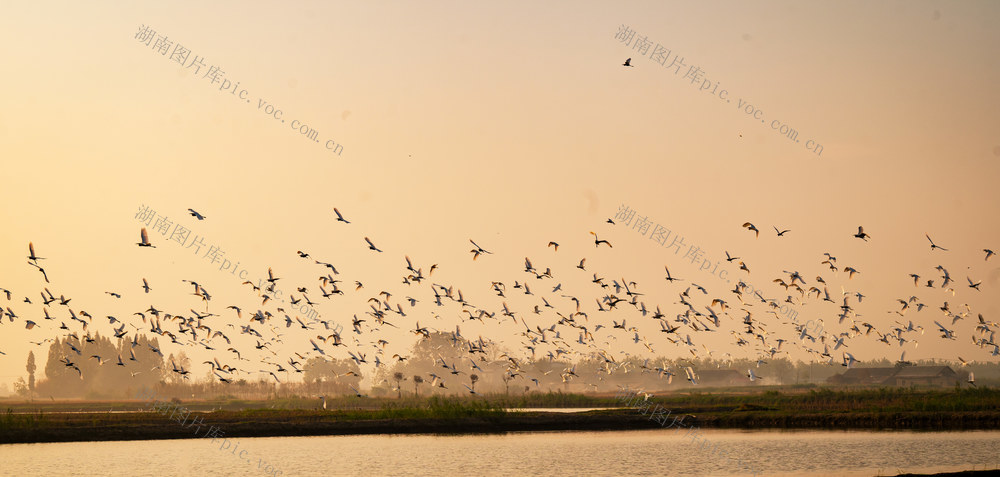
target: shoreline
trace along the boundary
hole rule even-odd
[[[557,431],[611,431],[669,429],[670,422],[663,426],[636,410],[626,408],[575,413],[531,411],[436,417],[378,417],[378,411],[269,410],[193,412],[188,420],[198,417],[203,430],[214,425],[225,432],[225,437],[266,437],[391,434],[484,434]],[[879,431],[898,430],[941,431],[1000,430],[1000,411],[962,412],[819,413],[791,415],[765,412],[717,413],[696,413],[678,409],[674,416],[685,416],[684,424],[710,429],[825,430],[856,430]],[[18,415],[23,421],[0,427],[0,444],[97,441],[151,440],[198,438],[190,427],[157,412],[96,413],[92,412],[30,415]]]

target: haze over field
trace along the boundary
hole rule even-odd
[[[0,52],[6,60],[0,120],[0,162],[4,169],[0,215],[0,302],[0,384],[23,378],[29,350],[44,369],[51,339],[91,334],[157,337],[162,355],[190,355],[195,379],[207,377],[212,359],[240,370],[215,376],[258,380],[292,359],[366,357],[361,386],[372,386],[376,356],[388,367],[409,354],[425,332],[460,333],[494,361],[567,360],[600,355],[609,373],[628,357],[788,359],[842,364],[848,353],[859,362],[935,359],[1000,363],[994,334],[1000,311],[1000,221],[999,60],[1000,6],[992,2],[858,2],[688,4],[571,2],[486,4],[457,2],[388,5],[307,3],[279,9],[244,3],[119,4],[103,9],[66,1],[6,5],[0,23]],[[705,73],[698,84],[653,59],[657,43]],[[171,58],[178,44],[203,61],[198,71]],[[728,91],[729,101],[700,88],[705,78]],[[799,131],[799,144],[776,131],[773,120]],[[276,283],[273,298],[264,303],[269,268]],[[190,231],[183,244],[170,240],[179,226]],[[823,145],[821,155],[805,147],[806,140]],[[645,53],[635,45],[640,36],[652,44]],[[152,247],[138,247],[143,227]],[[469,357],[455,364],[470,373]]]

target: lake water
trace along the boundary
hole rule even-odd
[[[736,461],[699,448],[700,442],[743,459],[750,466],[760,470],[760,475],[797,476],[859,476],[892,475],[905,472],[939,472],[1000,467],[1000,431],[947,432],[761,431],[703,430],[697,444],[682,431],[658,429],[641,431],[512,433],[500,435],[387,435],[255,438],[234,439],[226,450],[219,450],[224,441],[205,439],[146,441],[58,443],[0,445],[0,474],[23,476],[180,476],[203,475],[209,476],[444,475],[638,475],[719,476],[752,474],[740,469]]]

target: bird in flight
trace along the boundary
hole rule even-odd
[[[196,217],[199,221],[205,219],[205,216],[204,216],[198,212],[190,208],[188,210],[191,216]]]
[[[623,64],[622,66],[630,67],[634,66],[630,64],[631,58],[628,58]]]
[[[599,239],[596,233],[590,230],[590,234],[594,235],[595,239],[595,247],[599,247],[600,244],[603,243],[609,246],[609,248],[613,248],[612,244],[609,241],[605,240],[599,240]]]
[[[151,247],[155,248],[156,247],[149,242],[147,230],[144,226],[141,230],[141,242],[137,243],[138,246],[143,247]]]
[[[666,275],[665,279],[670,282],[672,282],[676,280],[681,280],[674,277],[672,277],[669,271],[669,269],[665,264],[665,270],[667,275]]]
[[[783,230],[780,230],[776,227],[773,226],[776,232],[779,237],[783,236],[786,233],[791,231],[787,229]]]
[[[363,238],[367,243],[369,247],[369,249],[374,251],[381,252],[383,252],[379,249],[372,243],[368,237]]]
[[[971,288],[975,289],[980,292],[979,287],[983,281],[979,281],[974,283],[971,279],[972,278],[967,277],[967,280],[969,284],[969,288]]]
[[[755,236],[759,238],[759,231],[752,223],[748,222],[747,222],[742,225],[742,227],[743,227],[755,232]]]
[[[34,263],[28,262],[29,264],[37,268],[43,276],[46,282],[47,283],[51,283],[50,282],[44,269],[38,265]]]
[[[996,252],[995,252],[990,249],[983,249],[983,250],[986,254],[984,261],[988,261],[991,256],[996,254]]]
[[[854,237],[861,239],[867,242],[870,237],[870,235],[864,232],[863,227],[859,225],[858,229],[858,233],[853,235],[855,236]]]
[[[944,251],[948,251],[949,250],[939,246],[937,246],[929,236],[928,234],[925,234],[931,245],[931,250],[934,250],[935,248],[940,249]]]
[[[27,258],[33,262],[37,264],[37,260],[44,259],[43,257],[37,257],[35,254],[32,242],[29,242],[29,255]]]
[[[472,243],[476,248],[469,250],[473,255],[473,260],[477,259],[479,255],[484,254],[492,254],[492,252],[487,251],[470,239],[470,243]]]
[[[553,241],[550,241],[548,245],[550,247],[554,247],[554,250],[557,251],[559,246],[559,244]]]
[[[345,219],[336,207],[335,206],[334,211],[337,216],[337,221],[342,222],[349,224],[350,222]]]

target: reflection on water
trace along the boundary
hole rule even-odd
[[[500,435],[422,435],[294,437],[233,439],[228,449],[219,450],[223,440],[212,443],[209,439],[0,445],[0,469],[4,475],[238,476],[403,475],[750,475],[736,466],[732,460],[711,455],[679,431],[658,429],[641,431],[512,433]],[[915,433],[905,432],[763,431],[701,430],[701,442],[743,459],[766,475],[852,476],[893,475],[904,472],[937,472],[1000,467],[1000,431]]]

